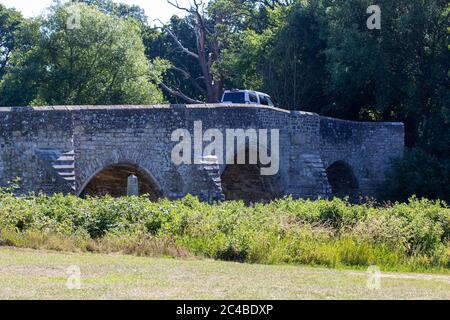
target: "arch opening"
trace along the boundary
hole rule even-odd
[[[359,185],[357,180],[351,168],[346,162],[342,161],[337,161],[327,168],[326,172],[332,191],[334,197],[342,198],[349,197],[350,201],[357,201],[359,194]]]
[[[280,187],[278,175],[272,176],[265,176],[261,175],[262,164],[258,161],[258,164],[237,164],[238,155],[236,154],[234,162],[236,164],[227,164],[221,176],[222,186],[226,201],[243,200],[248,205],[259,203],[267,203],[278,198],[280,194]],[[249,150],[245,150],[247,162],[249,158]]]
[[[100,171],[92,177],[79,196],[83,198],[87,196],[95,197],[99,197],[107,195],[114,197],[122,197],[127,195],[128,178],[132,175],[136,176],[138,180],[138,185],[139,195],[143,195],[147,194],[153,202],[161,197],[161,192],[157,184],[151,176],[144,170],[135,165],[127,164],[117,164],[108,166]]]

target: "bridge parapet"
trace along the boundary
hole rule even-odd
[[[296,197],[330,197],[337,187],[331,184],[328,169],[336,163],[344,162],[351,170],[358,187],[358,192],[363,195],[374,195],[376,188],[383,180],[391,158],[401,156],[404,146],[404,124],[355,122],[322,117],[313,113],[290,111],[269,107],[260,107],[244,105],[222,105],[206,104],[200,105],[110,106],[69,106],[0,108],[0,185],[5,185],[8,180],[18,177],[22,179],[22,192],[41,191],[48,193],[59,192],[81,194],[93,178],[109,168],[108,172],[114,172],[114,165],[123,164],[118,170],[129,170],[139,168],[134,174],[145,176],[151,185],[147,188],[168,197],[179,197],[189,193],[200,195],[220,194],[221,179],[227,169],[226,158],[216,169],[208,171],[209,166],[174,165],[171,159],[171,151],[176,143],[170,140],[172,133],[178,129],[186,129],[193,134],[195,123],[201,121],[203,133],[209,129],[279,130],[280,169],[275,179],[262,182],[276,196],[292,195]],[[69,172],[55,170],[55,163],[45,160],[42,154],[72,154],[74,171]],[[253,183],[258,183],[256,178],[246,178]],[[75,179],[73,185],[66,180]],[[247,192],[251,192],[251,187],[246,187]],[[115,180],[109,177],[109,182]]]

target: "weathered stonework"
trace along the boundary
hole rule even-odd
[[[202,164],[177,166],[171,162],[171,152],[176,143],[171,141],[171,133],[178,128],[193,130],[195,121],[203,121],[203,131],[214,127],[221,130],[232,129],[280,129],[280,172],[269,180],[261,180],[261,186],[256,186],[258,179],[249,177],[255,184],[255,193],[265,194],[270,193],[275,197],[291,195],[296,198],[330,197],[334,189],[327,176],[327,168],[337,163],[344,163],[352,173],[360,195],[374,196],[377,186],[384,180],[384,174],[390,163],[390,159],[401,156],[404,146],[404,125],[399,123],[374,123],[346,121],[322,117],[316,114],[301,112],[293,112],[267,107],[211,105],[161,105],[157,106],[82,106],[0,108],[0,185],[4,186],[15,177],[21,177],[21,192],[69,193],[82,195],[88,185],[97,178],[101,182],[102,175],[118,173],[125,176],[127,168],[134,168],[152,182],[149,190],[157,189],[158,197],[179,198],[191,193],[206,201],[224,200],[227,194],[241,195],[245,199],[252,191],[247,184],[241,193],[224,189],[228,184],[236,188],[236,181],[244,181],[235,174],[245,175],[245,170],[235,170],[212,159],[203,159]],[[235,181],[221,181],[228,176]],[[223,172],[232,172],[229,176]]]

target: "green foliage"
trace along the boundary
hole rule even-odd
[[[388,179],[381,189],[379,194],[386,199],[392,199],[400,201],[404,201],[412,194],[416,194],[417,196],[450,201],[450,163],[447,158],[434,156],[420,148],[410,150],[402,159],[394,161],[393,166],[388,175]]]
[[[143,9],[136,5],[129,5],[122,3],[117,3],[111,0],[77,0],[77,2],[86,4],[98,8],[101,12],[121,18],[129,19],[133,19],[143,26],[146,24],[148,19]]]
[[[20,26],[23,21],[21,14],[13,9],[7,9],[4,5],[0,4],[0,82],[4,75],[6,67],[10,58],[12,51],[15,49],[17,32],[20,30]]]
[[[269,17],[275,26],[265,30],[261,35],[259,56],[256,60],[258,73],[252,77],[262,78],[262,85],[258,89],[270,93],[282,107],[292,110],[300,110],[320,112],[330,103],[330,99],[325,90],[328,85],[326,69],[326,58],[325,54],[326,42],[322,35],[326,30],[327,24],[322,21],[326,8],[319,1],[299,2],[287,8],[281,7],[269,12]]]
[[[28,22],[20,48],[15,51],[11,58],[11,64],[1,87],[0,104],[6,105],[69,104],[147,104],[163,102],[162,94],[157,86],[158,79],[155,75],[155,70],[162,70],[146,59],[139,27],[133,18],[129,20],[107,15],[92,6],[80,4],[56,5],[49,16],[40,20]],[[67,23],[74,12],[80,14],[80,27],[68,28]]]
[[[379,265],[386,269],[418,270],[433,269],[445,270],[450,268],[450,209],[444,202],[412,199],[407,203],[378,207],[370,204],[353,206],[342,200],[327,201],[323,200],[315,201],[284,199],[269,204],[247,207],[241,202],[229,202],[213,205],[202,203],[190,196],[180,201],[161,200],[155,203],[145,198],[132,197],[115,199],[111,197],[82,199],[70,196],[57,195],[50,197],[44,195],[17,197],[3,191],[0,200],[0,230],[0,242],[25,246],[37,247],[41,244],[47,248],[46,241],[54,248],[63,248],[109,252],[122,249],[129,253],[151,255],[154,247],[155,252],[178,252],[183,255],[192,254],[217,259],[245,262],[277,264],[282,263],[321,265],[332,267]],[[71,240],[58,245],[55,241],[58,237]],[[19,241],[21,233],[26,240]]]

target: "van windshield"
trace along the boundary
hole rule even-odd
[[[245,100],[245,93],[243,92],[233,92],[231,93],[225,93],[224,95],[223,102],[239,103],[243,103],[243,105],[246,101]]]

